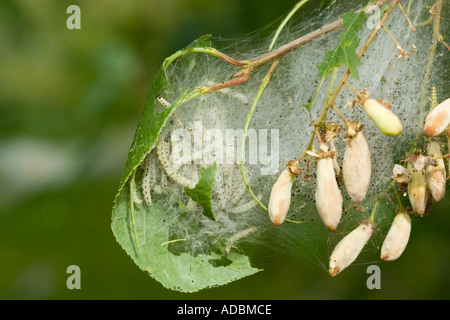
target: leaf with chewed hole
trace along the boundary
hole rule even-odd
[[[140,269],[148,271],[151,277],[158,281],[167,288],[185,292],[194,292],[206,288],[222,285],[253,274],[261,270],[252,267],[247,256],[232,251],[227,257],[226,263],[223,263],[222,255],[214,251],[193,255],[188,252],[174,254],[169,249],[177,243],[185,239],[171,239],[168,221],[173,221],[179,218],[180,212],[186,211],[186,206],[180,199],[178,212],[154,203],[150,206],[135,204],[130,197],[130,178],[147,155],[155,147],[158,137],[163,129],[168,123],[175,110],[189,100],[199,94],[195,91],[183,90],[178,99],[158,114],[156,96],[164,92],[168,83],[166,70],[172,62],[194,48],[209,48],[211,44],[208,40],[209,34],[194,41],[186,48],[178,51],[166,59],[154,78],[146,103],[131,146],[116,196],[112,213],[112,230],[117,241],[137,265]],[[200,183],[199,187],[205,187],[204,192],[197,192],[198,201],[207,204],[207,189],[211,187],[214,181],[215,169],[208,169],[201,175],[205,175],[205,182]],[[191,60],[185,67],[191,69],[195,67],[195,61]],[[211,209],[209,218],[215,220]],[[211,197],[211,189],[208,196]]]
[[[226,263],[221,263],[223,259],[223,254],[212,252],[201,253],[194,256],[186,252],[175,254],[170,251],[171,242],[169,226],[166,222],[175,219],[179,216],[179,212],[171,210],[155,203],[151,206],[140,205],[135,207],[135,224],[141,250],[137,250],[132,230],[132,222],[130,217],[128,204],[129,200],[129,193],[126,186],[119,196],[112,222],[112,226],[116,239],[141,270],[147,271],[151,277],[158,281],[166,288],[184,292],[195,292],[202,289],[222,285],[256,273],[261,270],[252,267],[248,257],[242,254],[232,251],[227,257]]]

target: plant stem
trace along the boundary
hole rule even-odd
[[[284,222],[285,221],[290,223],[299,224],[307,224],[307,222],[299,221],[294,220],[285,218]]]
[[[401,55],[404,50],[403,49],[396,40],[395,38],[390,32],[384,24],[383,23],[382,27],[394,43],[395,44],[397,49],[398,49]]]
[[[408,5],[406,11],[406,13],[409,13],[411,9],[412,1],[414,0],[409,0]]]
[[[282,22],[278,28],[275,34],[269,47],[269,52],[272,50],[273,46],[275,43],[281,32],[281,31],[287,23],[292,17],[303,5],[309,1],[310,0],[301,0],[303,1],[299,1],[289,13]]]
[[[358,99],[362,100],[362,98],[359,92],[355,89],[346,81],[345,84],[358,98]]]
[[[405,17],[407,21],[410,26],[411,30],[414,32],[416,31],[413,24],[410,19],[408,15],[402,6],[400,2],[397,3],[397,4],[399,8]]]
[[[340,19],[328,25],[314,31],[285,45],[271,52],[253,60],[251,60],[249,64],[251,69],[255,69],[262,65],[266,64],[266,63],[279,58],[294,50],[303,45],[315,39],[323,36],[326,34],[336,30],[343,25],[343,19]],[[242,71],[237,74],[237,75],[241,75]]]
[[[340,28],[344,23],[343,19],[338,19],[338,20],[314,31],[291,42],[284,45],[277,49],[252,60],[236,60],[212,48],[189,48],[184,50],[180,50],[179,56],[187,52],[202,52],[214,55],[235,66],[241,66],[241,70],[234,75],[233,79],[220,83],[208,86],[203,89],[207,92],[212,92],[246,82],[249,78],[253,70],[269,62],[280,58],[301,46],[327,34]],[[393,6],[399,1],[397,0],[393,0],[390,8],[386,11],[391,11]],[[380,7],[384,4],[384,1],[379,1],[376,5]],[[385,14],[380,22],[389,15]],[[378,30],[374,29],[376,35]],[[367,45],[370,43],[371,39]]]
[[[378,198],[375,202],[374,206],[372,210],[371,216],[369,218],[369,222],[373,223],[372,224],[374,223],[374,219],[377,208],[379,203],[379,199]]]
[[[326,99],[325,102],[326,106],[328,104],[331,93],[334,86],[335,81],[337,76],[337,72],[338,68],[334,68],[331,79],[327,93]]]
[[[441,35],[440,35],[438,40],[449,50],[450,50],[450,45],[444,41],[444,37]]]
[[[257,104],[263,92],[271,77],[278,65],[280,60],[278,59],[274,61],[265,77],[263,79],[259,89],[253,101],[252,105],[248,114],[246,118],[241,139],[240,162],[240,167],[243,181],[247,190],[255,201],[259,204],[260,207],[267,211],[268,211],[267,207],[261,203],[261,202],[255,195],[251,189],[245,175],[245,166],[244,168],[245,160],[245,153],[246,137],[251,118],[253,114]]]
[[[349,122],[341,113],[336,107],[333,103],[332,107],[334,110],[343,121],[345,124],[347,129],[348,129],[350,124],[349,123]]]
[[[318,125],[316,126],[315,127],[315,136],[316,136],[320,146],[321,145],[323,144],[322,138],[319,131],[319,125]]]
[[[243,61],[235,59],[221,52],[214,48],[202,47],[194,47],[190,48],[186,48],[178,51],[173,54],[164,60],[163,64],[163,68],[166,69],[173,61],[182,56],[188,53],[196,52],[197,53],[204,53],[212,55],[225,61],[226,62],[235,66],[245,66],[248,62],[247,60],[243,60]]]
[[[404,207],[399,196],[397,190],[396,192],[395,188],[393,188],[394,193],[396,197],[397,201],[399,205],[400,211],[403,212],[405,211]]]

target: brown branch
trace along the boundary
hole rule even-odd
[[[205,93],[212,92],[226,88],[234,86],[238,84],[246,82],[249,78],[251,72],[249,70],[241,76],[219,83],[204,87],[203,88],[203,92]]]
[[[260,57],[250,61],[249,66],[250,69],[253,70],[268,62],[281,57],[303,45],[326,34],[336,30],[343,25],[343,21],[344,20],[340,19],[326,26],[316,30],[283,46],[271,52]],[[246,70],[242,70],[235,75],[238,76]]]
[[[325,26],[284,45],[277,49],[252,60],[236,60],[216,50],[214,51],[214,55],[235,66],[241,66],[241,70],[235,74],[233,79],[220,83],[204,87],[203,92],[212,92],[236,85],[247,81],[251,75],[252,71],[265,64],[276,59],[280,59],[287,54],[293,51],[299,47],[314,40],[338,29],[342,26],[344,22],[343,19],[339,19]],[[374,5],[380,7],[386,2],[381,0]],[[399,1],[392,1],[396,4]],[[356,13],[360,12],[359,9]]]
[[[399,8],[405,17],[407,21],[410,26],[411,30],[414,32],[416,31],[414,26],[409,17],[402,6],[400,2],[397,3],[399,4],[397,4]]]
[[[235,59],[221,52],[214,48],[212,48],[212,55],[213,55],[225,61],[226,62],[231,64],[235,66],[239,66],[242,67],[248,64],[248,61],[244,60],[245,61]]]

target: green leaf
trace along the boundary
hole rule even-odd
[[[192,42],[184,49],[182,50],[188,51],[189,49],[196,48],[211,48],[211,41],[207,40],[212,36],[210,34],[206,34],[197,39]],[[195,68],[197,55],[195,54],[190,54],[185,56],[182,60],[183,68],[184,68],[186,73],[189,73]]]
[[[200,47],[205,48],[211,48],[212,46],[212,45],[211,41],[207,40],[212,36],[210,34],[206,34],[191,42],[187,47],[188,48]]]
[[[346,13],[342,16],[346,30],[342,32],[338,35],[338,44],[334,50],[327,50],[323,61],[317,65],[319,71],[318,76],[321,77],[327,76],[331,70],[341,65],[347,66],[349,68],[351,76],[355,78],[359,78],[358,70],[357,69],[359,62],[356,50],[359,44],[360,40],[358,36],[358,33],[363,24],[367,21],[367,15],[362,11],[357,14],[353,12]]]
[[[215,176],[217,168],[216,162],[211,167],[206,169],[204,168],[201,169],[201,176],[196,186],[192,189],[185,186],[185,193],[193,200],[199,204],[203,209],[203,214],[210,219],[215,222],[216,221],[212,207],[212,197],[211,193],[215,180]]]
[[[186,48],[178,51],[166,59],[161,67],[157,72],[153,82],[127,158],[124,170],[115,199],[112,214],[112,230],[117,241],[133,260],[140,269],[148,271],[150,275],[167,288],[187,292],[193,292],[206,288],[224,284],[253,274],[261,270],[252,267],[247,256],[232,251],[226,258],[215,251],[195,255],[185,252],[174,254],[169,249],[174,239],[170,239],[169,225],[164,221],[174,221],[187,210],[186,206],[179,198],[179,210],[175,212],[155,203],[150,206],[132,203],[130,192],[130,178],[147,155],[155,146],[159,135],[168,122],[173,112],[185,102],[201,94],[198,88],[189,93],[187,89],[182,92],[178,99],[160,113],[156,112],[156,95],[164,92],[168,83],[166,72],[171,63],[194,48],[209,48],[211,44],[207,35],[194,41]],[[202,171],[202,181],[195,187],[197,199],[204,207],[208,208],[207,192],[212,186],[215,175],[215,168]],[[210,211],[206,208],[205,213],[210,219],[215,220],[212,210],[211,201],[209,200]],[[191,70],[195,67],[195,59],[185,66]],[[177,243],[186,239],[175,239]],[[202,185],[206,190],[201,191]]]
[[[165,90],[168,82],[166,74],[166,70],[174,60],[182,55],[185,50],[198,46],[205,48],[211,45],[210,41],[206,41],[211,35],[204,35],[190,44],[187,48],[178,51],[166,59],[161,67],[157,72],[150,89],[144,108],[142,116],[137,128],[132,144],[130,148],[122,177],[116,197],[116,199],[133,172],[145,158],[148,153],[155,147],[158,137],[162,129],[164,128],[173,112],[182,104],[186,101],[188,94],[186,89],[171,106],[160,113],[156,113],[156,96]]]
[[[314,101],[310,101],[309,103],[305,105],[301,105],[301,107],[303,107],[307,109],[309,111],[311,111],[312,107],[313,107]]]
[[[188,46],[183,49],[179,50],[175,53],[169,57],[164,60],[162,67],[163,69],[167,69],[168,66],[176,59],[192,51],[192,49],[197,48],[211,48],[212,45],[210,41],[206,40],[212,36],[208,34],[206,34],[195,40],[191,42]],[[195,65],[195,55],[193,55],[183,63],[189,68],[187,70],[191,72]]]
[[[175,221],[180,213],[169,210],[155,203],[151,206],[135,205],[135,225],[140,246],[140,251],[136,247],[136,243],[132,232],[133,228],[129,212],[129,194],[127,185],[120,194],[113,214],[112,229],[117,240],[127,253],[141,270],[148,272],[150,276],[169,289],[185,292],[194,292],[206,288],[219,286],[259,272],[260,270],[252,267],[247,256],[232,251],[228,256],[215,252],[198,254],[194,256],[189,253],[174,254],[169,249],[174,239],[170,239],[169,226],[166,221]]]

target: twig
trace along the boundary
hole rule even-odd
[[[407,21],[410,26],[411,30],[414,32],[416,31],[413,24],[410,19],[408,15],[405,11],[401,4],[400,3],[399,1],[397,4],[399,8],[405,17]]]
[[[441,35],[440,34],[438,39],[449,51],[450,49],[450,45],[444,41],[444,37]]]
[[[397,201],[399,205],[399,210],[402,212],[406,211],[405,210],[405,209],[398,194],[398,193],[394,187],[393,190],[396,197]]]
[[[305,3],[309,1],[310,0],[301,0],[303,1],[299,1],[289,13],[282,22],[278,28],[273,38],[269,47],[269,52],[272,50],[273,46],[278,38],[281,31],[287,23],[292,17]]]
[[[249,78],[252,71],[269,62],[280,58],[293,51],[299,47],[314,40],[338,29],[342,26],[344,22],[342,18],[332,23],[320,28],[285,45],[277,49],[252,60],[236,60],[214,49],[206,48],[191,48],[184,50],[187,52],[202,52],[211,54],[235,66],[241,66],[241,70],[234,75],[233,79],[221,83],[203,87],[202,89],[205,93],[219,90],[246,82]],[[385,2],[384,1],[380,1],[375,5],[380,6]],[[399,0],[393,0],[394,6]],[[183,53],[178,55],[181,56]]]
[[[346,127],[348,131],[349,125],[350,127],[350,122],[343,116],[339,110],[339,108],[338,110],[334,104],[333,103],[332,107],[339,117],[342,119],[346,126]]]
[[[244,165],[245,163],[244,158],[245,154],[246,136],[250,122],[251,118],[253,114],[257,104],[266,86],[269,83],[270,79],[278,65],[280,60],[278,59],[274,61],[265,77],[263,79],[259,89],[253,101],[252,105],[248,114],[247,115],[242,134],[241,140],[240,165],[243,181],[247,190],[255,201],[259,204],[258,205],[266,211],[269,209],[263,204],[261,202],[256,196],[251,189],[246,178]]]
[[[355,89],[346,81],[344,84],[356,95],[358,99],[363,100],[360,93]]]

